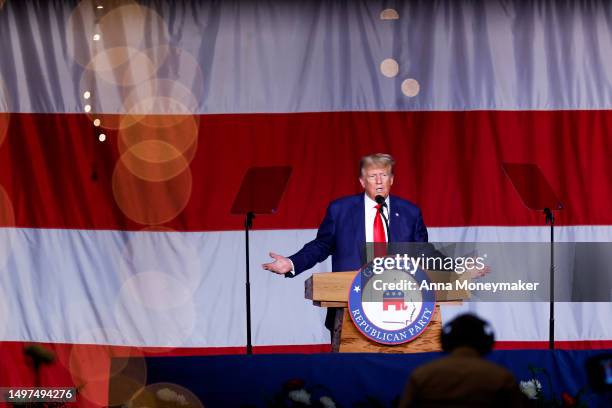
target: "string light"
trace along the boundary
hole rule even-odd
[[[417,95],[420,91],[420,86],[419,82],[415,79],[411,78],[404,80],[401,85],[401,89],[404,94],[405,95],[409,97],[413,97]]]

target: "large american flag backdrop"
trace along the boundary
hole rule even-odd
[[[294,169],[276,215],[256,217],[251,243],[253,338],[256,352],[328,351],[329,336],[322,323],[325,312],[303,299],[303,285],[310,272],[289,280],[260,269],[270,250],[289,256],[313,237],[331,199],[360,191],[356,165],[363,154],[388,151],[397,159],[394,193],[420,205],[432,241],[546,241],[549,236],[540,213],[526,209],[502,169],[502,162],[536,162],[566,207],[557,214],[557,241],[611,241],[612,164],[612,4],[607,1],[572,2],[524,1],[351,2],[151,1],[8,1],[0,9],[0,383],[11,385],[33,380],[20,349],[26,342],[44,342],[57,353],[59,363],[42,373],[45,383],[95,383],[109,356],[135,352],[189,354],[245,352],[243,218],[229,213],[244,174],[250,166],[287,165]],[[545,347],[548,333],[548,304],[513,304],[466,305],[492,321],[501,347]],[[594,348],[612,345],[611,303],[562,303],[557,306],[557,347]],[[313,272],[330,271],[330,261],[315,266]],[[102,404],[103,397],[90,390],[90,400]],[[457,310],[442,310],[445,319]]]

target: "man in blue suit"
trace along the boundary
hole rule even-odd
[[[366,242],[385,242],[388,236],[390,242],[427,242],[428,235],[420,210],[414,203],[389,194],[394,180],[393,170],[395,162],[390,155],[379,153],[366,156],[361,159],[359,181],[364,189],[364,193],[341,198],[331,202],[314,240],[308,243],[299,251],[293,255],[286,257],[271,252],[270,255],[275,261],[263,265],[264,269],[291,277],[311,268],[332,255],[332,271],[350,271],[359,269],[365,261],[364,251]],[[389,223],[387,232],[385,223],[381,224],[379,212],[380,206],[376,201],[376,196],[383,196],[386,205],[382,209]],[[325,325],[332,330],[333,316],[329,314]]]
[[[359,269],[363,265],[365,242],[375,242],[375,228],[377,208],[376,196],[382,196],[385,200],[386,205],[383,210],[389,222],[388,234],[390,242],[427,242],[428,234],[419,208],[411,202],[389,194],[394,178],[393,172],[394,160],[390,155],[380,153],[362,157],[360,164],[360,173],[359,180],[365,191],[360,194],[344,197],[331,202],[314,240],[308,243],[296,254],[286,257],[273,253],[269,254],[275,261],[263,265],[264,269],[291,277],[311,268],[316,264],[325,260],[328,256],[332,255],[332,271],[350,271]],[[386,225],[382,224],[384,231],[383,238],[386,242]]]

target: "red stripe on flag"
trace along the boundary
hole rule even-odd
[[[118,153],[117,131],[106,129],[107,142],[97,141],[97,130],[86,115],[66,114],[12,114],[7,138],[0,147],[0,185],[8,192],[18,227],[139,230],[151,219],[175,230],[240,230],[243,218],[229,213],[244,174],[250,166],[289,165],[294,169],[276,215],[258,217],[254,227],[261,229],[316,228],[323,217],[327,203],[337,197],[358,192],[357,165],[359,158],[366,153],[382,151],[392,153],[397,161],[394,193],[416,202],[422,208],[427,226],[509,226],[542,225],[542,214],[525,208],[501,167],[503,162],[536,162],[566,207],[557,217],[557,225],[611,225],[612,184],[610,183],[612,147],[609,131],[612,127],[612,110],[600,111],[480,111],[458,112],[337,112],[333,113],[200,115],[198,146],[190,166],[191,178],[183,175],[164,185],[155,184],[150,191],[137,179],[119,178],[120,198],[131,217],[122,212],[113,193],[112,180]]]

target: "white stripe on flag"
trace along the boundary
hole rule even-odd
[[[134,232],[93,230],[9,229],[0,229],[0,241],[10,243],[8,252],[0,253],[0,296],[0,340],[78,343],[87,342],[123,345],[205,347],[238,346],[245,344],[244,271],[244,236],[242,232]],[[304,299],[304,281],[311,273],[307,272],[294,279],[287,279],[262,270],[260,265],[268,260],[269,250],[289,255],[315,236],[316,230],[268,230],[252,232],[251,265],[254,345],[322,344],[330,340],[323,324],[324,311]],[[507,305],[465,305],[491,318],[500,340],[547,340],[547,306],[512,303]],[[576,303],[558,308],[556,337],[560,340],[583,340],[612,339],[612,327],[604,323],[612,304]],[[547,228],[430,228],[431,239],[443,241],[459,238],[481,241],[546,241]],[[578,227],[558,228],[558,241],[605,240],[612,234],[611,227]],[[330,271],[329,260],[313,268],[312,272]],[[603,316],[599,320],[588,316]]]

